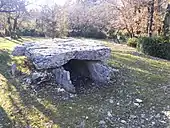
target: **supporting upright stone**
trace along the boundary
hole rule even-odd
[[[87,63],[89,72],[90,72],[90,77],[96,82],[98,82],[106,84],[110,81],[111,73],[112,70],[107,66],[106,66],[101,63],[90,61],[92,62],[89,62]]]
[[[58,68],[54,70],[54,72],[56,79],[56,83],[61,85],[65,90],[69,92],[73,93],[77,92],[75,90],[75,88],[71,81],[70,76],[70,72],[63,69],[65,68],[62,67],[60,68]]]

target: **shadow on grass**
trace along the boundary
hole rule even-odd
[[[14,39],[4,37],[5,40],[12,42],[16,44],[22,44],[20,43],[24,41],[23,40],[22,38]]]
[[[10,67],[9,64],[11,63],[12,59],[11,59],[9,50],[0,50],[0,72],[3,76],[8,77],[10,76],[10,69],[9,71]]]
[[[58,123],[56,118],[54,117],[58,114],[54,112],[53,111],[46,107],[41,103],[40,102],[38,99],[41,99],[39,98],[34,94],[32,93],[34,93],[33,90],[28,89],[28,90],[23,88],[22,85],[18,86],[19,84],[20,83],[16,84],[18,83],[12,85],[16,86],[15,87],[19,95],[19,97],[22,101],[22,103],[23,105],[31,108],[32,107],[34,107],[39,111],[46,117],[50,119],[52,121],[53,121],[54,124],[57,124]]]
[[[17,80],[19,79],[11,78],[12,77],[10,74],[10,64],[12,61],[11,57],[10,56],[10,52],[6,50],[0,50],[0,94],[0,98],[3,100],[0,100],[0,105],[4,104],[3,105],[7,108],[3,108],[9,112],[5,113],[4,110],[2,113],[0,107],[0,126],[1,128],[1,124],[7,126],[8,123],[12,125],[14,127],[22,127],[20,128],[31,126],[30,124],[34,122],[34,123],[38,122],[38,121],[40,117],[36,117],[36,112],[32,112],[34,114],[32,115],[26,114],[30,112],[31,114],[31,111],[32,107],[33,107],[39,111],[43,115],[44,115],[45,120],[52,120],[53,123],[56,123],[56,120],[54,114],[51,110],[47,108],[38,101],[34,96],[30,95],[30,91],[24,89],[22,84]],[[8,120],[3,118],[7,117],[7,115],[13,118],[12,123]],[[35,117],[37,119],[29,119],[34,115]],[[42,123],[40,127],[44,125]]]
[[[3,128],[11,128],[12,127],[12,123],[4,109],[0,106],[0,127]]]

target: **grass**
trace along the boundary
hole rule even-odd
[[[82,94],[68,100],[62,100],[58,97],[61,95],[57,93],[57,87],[49,86],[43,88],[36,93],[31,89],[26,87],[25,85],[19,82],[19,78],[12,78],[10,74],[10,66],[14,61],[18,63],[25,72],[24,66],[21,60],[22,58],[14,58],[10,55],[12,50],[16,45],[21,43],[25,40],[36,40],[38,39],[25,38],[19,41],[11,41],[1,38],[0,39],[0,127],[8,128],[24,128],[28,127],[35,128],[77,128],[81,127],[90,128],[99,128],[103,125],[109,128],[116,127],[127,127],[132,128],[141,127],[166,128],[170,127],[170,62],[163,60],[147,56],[136,52],[135,49],[122,45],[107,43],[107,44],[112,50],[112,55],[109,61],[109,65],[117,69],[120,71],[113,79],[112,85],[94,90],[93,93],[86,94]],[[142,99],[142,103],[135,105],[136,99]],[[105,121],[102,125],[100,121]]]

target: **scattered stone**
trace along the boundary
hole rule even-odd
[[[121,120],[121,123],[125,124],[127,122],[125,120]]]
[[[111,104],[114,103],[114,102],[111,98],[109,101]]]
[[[19,46],[16,46],[12,53],[13,56],[24,56],[25,55],[26,47],[22,45],[17,45]]]
[[[130,115],[130,118],[135,119],[137,117],[134,115]]]
[[[101,125],[105,125],[107,123],[103,120],[100,120],[99,123]]]
[[[146,120],[141,119],[141,123],[142,125],[145,121]]]
[[[25,78],[25,83],[28,85],[30,85],[32,82],[31,78]]]
[[[66,91],[62,88],[58,88],[57,91],[58,92],[64,92]]]
[[[45,74],[41,72],[33,72],[32,75],[32,79],[33,81],[39,79],[40,79],[46,75],[47,74]]]
[[[118,101],[117,105],[119,106],[120,104]]]
[[[73,98],[77,96],[76,94],[70,94],[70,98]]]
[[[145,114],[141,114],[141,117],[144,118],[145,118]]]
[[[153,122],[152,121],[152,125],[155,125],[157,123]]]
[[[160,122],[164,124],[166,124],[166,121],[161,120]]]
[[[69,109],[72,109],[72,107],[69,107]]]
[[[154,117],[159,118],[161,117],[159,113]]]
[[[88,110],[93,110],[93,107],[89,107]]]
[[[39,72],[35,71],[37,72],[33,72],[31,78],[33,84],[38,84],[38,85],[45,82],[50,82],[53,77],[52,73],[49,73],[45,71],[46,72]]]
[[[140,107],[140,104],[138,103],[134,103],[134,105]]]
[[[119,69],[116,69],[112,68],[112,72],[119,72]]]
[[[84,128],[85,126],[85,121],[83,120],[80,124],[75,127],[77,128]]]
[[[106,122],[103,120],[102,119],[99,123],[99,128],[107,128]]]
[[[144,102],[140,99],[136,99],[136,102],[140,103]]]
[[[112,115],[110,111],[108,111],[107,114],[108,117],[112,117]]]

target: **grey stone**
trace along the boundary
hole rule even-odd
[[[140,107],[140,104],[138,103],[134,103],[134,105]]]
[[[69,92],[74,93],[76,92],[75,89],[74,85],[72,83],[70,78],[70,74],[69,71],[64,70],[64,68],[59,68],[54,70],[56,81],[58,84],[62,85],[62,86],[65,90]]]
[[[90,74],[91,77],[94,81],[102,83],[108,83],[110,81],[111,73],[112,72],[110,68],[106,66],[101,63],[91,62],[89,62],[88,65],[88,67]]]
[[[84,128],[85,126],[85,121],[83,121],[85,120],[81,121],[81,123],[74,128]]]
[[[48,73],[47,71],[43,72],[39,72],[35,71],[37,72],[33,72],[31,78],[32,82],[38,84],[40,84],[51,80],[53,76],[52,77],[52,73]]]
[[[136,102],[140,103],[144,102],[140,99],[136,99]]]
[[[12,76],[15,76],[17,71],[17,65],[16,64],[12,64],[11,68],[11,72]]]
[[[99,123],[101,125],[105,124],[107,123],[103,120],[100,120]]]
[[[114,103],[114,102],[111,98],[109,101],[111,104]]]
[[[137,117],[134,115],[130,115],[130,118],[135,119]]]
[[[18,46],[14,49],[13,53],[16,53],[16,54],[13,55],[24,55],[28,57],[29,59],[33,61],[33,63],[37,69],[46,69],[59,67],[65,64],[70,60],[72,59],[85,60],[98,60],[103,61],[109,58],[111,53],[111,49],[105,46],[101,43],[97,41],[92,40],[74,39],[57,39],[55,40],[46,40],[39,42],[34,42],[23,44],[25,45]],[[17,52],[18,48],[22,52],[17,54],[16,52]],[[23,50],[24,51],[26,52],[23,53]]]
[[[36,72],[32,73],[32,80],[35,80],[44,78],[48,75],[46,73],[42,72]]]
[[[112,117],[112,115],[110,111],[108,111],[107,114],[108,117]]]
[[[11,73],[13,77],[18,76],[16,75],[21,75],[21,71],[19,71],[16,64],[14,64],[16,63],[12,64],[11,69]]]
[[[126,123],[126,121],[125,120],[121,120],[121,123]]]
[[[22,45],[17,45],[19,46],[16,46],[12,53],[13,56],[24,56],[25,55],[26,47]]]
[[[26,78],[25,81],[26,84],[30,85],[32,82],[33,81],[29,78]]]

